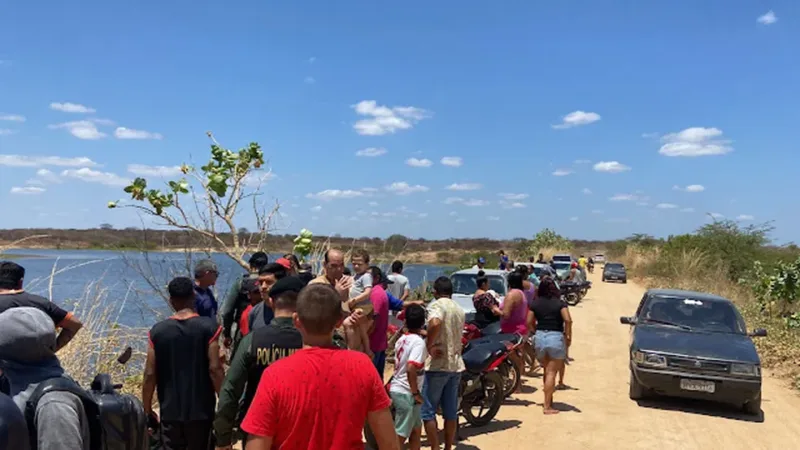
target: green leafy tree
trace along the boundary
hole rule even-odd
[[[132,208],[159,219],[163,225],[186,231],[202,238],[208,247],[221,251],[245,268],[249,267],[243,257],[251,251],[263,248],[274,216],[278,212],[279,204],[268,208],[259,203],[261,180],[269,178],[263,175],[264,154],[259,144],[254,142],[236,152],[222,147],[209,131],[208,136],[211,141],[209,162],[199,168],[192,165],[183,164],[180,169],[184,176],[178,179],[168,181],[163,189],[150,187],[147,179],[139,177],[123,189],[130,196],[131,202],[113,201],[108,203],[108,208]],[[255,214],[257,230],[246,235],[239,234],[235,221],[248,199],[252,202],[252,207]]]
[[[393,234],[387,238],[386,243],[386,250],[393,254],[397,254],[403,251],[408,243],[408,239],[406,236],[399,234]]]
[[[554,231],[548,228],[545,228],[536,234],[532,240],[528,242],[527,253],[531,255],[535,255],[542,249],[547,248],[568,249],[572,248],[572,243],[566,238],[558,234]]]

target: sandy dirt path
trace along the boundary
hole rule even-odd
[[[462,428],[459,449],[517,449],[554,448],[577,449],[754,449],[800,449],[800,396],[785,386],[783,381],[765,377],[763,385],[763,421],[758,421],[732,408],[694,401],[664,399],[638,404],[628,398],[628,359],[629,327],[619,323],[620,316],[633,314],[645,290],[633,283],[621,284],[602,283],[597,270],[591,277],[594,286],[585,300],[570,309],[575,323],[573,343],[570,355],[574,360],[567,368],[565,383],[574,389],[556,392],[555,401],[563,412],[554,416],[544,416],[541,411],[541,378],[524,378],[523,393],[515,395],[504,404],[494,422],[480,429]]]

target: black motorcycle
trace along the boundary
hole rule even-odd
[[[470,346],[464,352],[462,356],[466,370],[462,374],[459,388],[460,410],[466,421],[473,426],[485,426],[496,416],[504,398],[504,379],[496,369],[508,359],[510,348],[504,341],[490,341],[483,343],[477,343]]]

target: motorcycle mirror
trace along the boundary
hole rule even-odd
[[[117,359],[118,363],[123,365],[127,363],[130,359],[132,356],[132,347],[128,346],[123,352]]]

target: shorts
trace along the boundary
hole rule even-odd
[[[392,406],[394,409],[394,424],[397,435],[405,438],[409,437],[413,429],[417,428],[421,428],[422,424],[421,413],[421,405],[416,404],[411,394],[395,392],[390,392],[390,396],[392,401]]]
[[[424,403],[421,410],[422,421],[426,421],[435,420],[436,412],[440,405],[442,409],[442,414],[445,420],[457,420],[458,406],[459,402],[458,395],[461,374],[456,372],[426,371],[422,394],[424,399]]]
[[[534,336],[534,346],[536,357],[540,362],[546,357],[557,360],[562,360],[566,359],[566,346],[563,333],[559,331],[547,331],[537,330]]]

